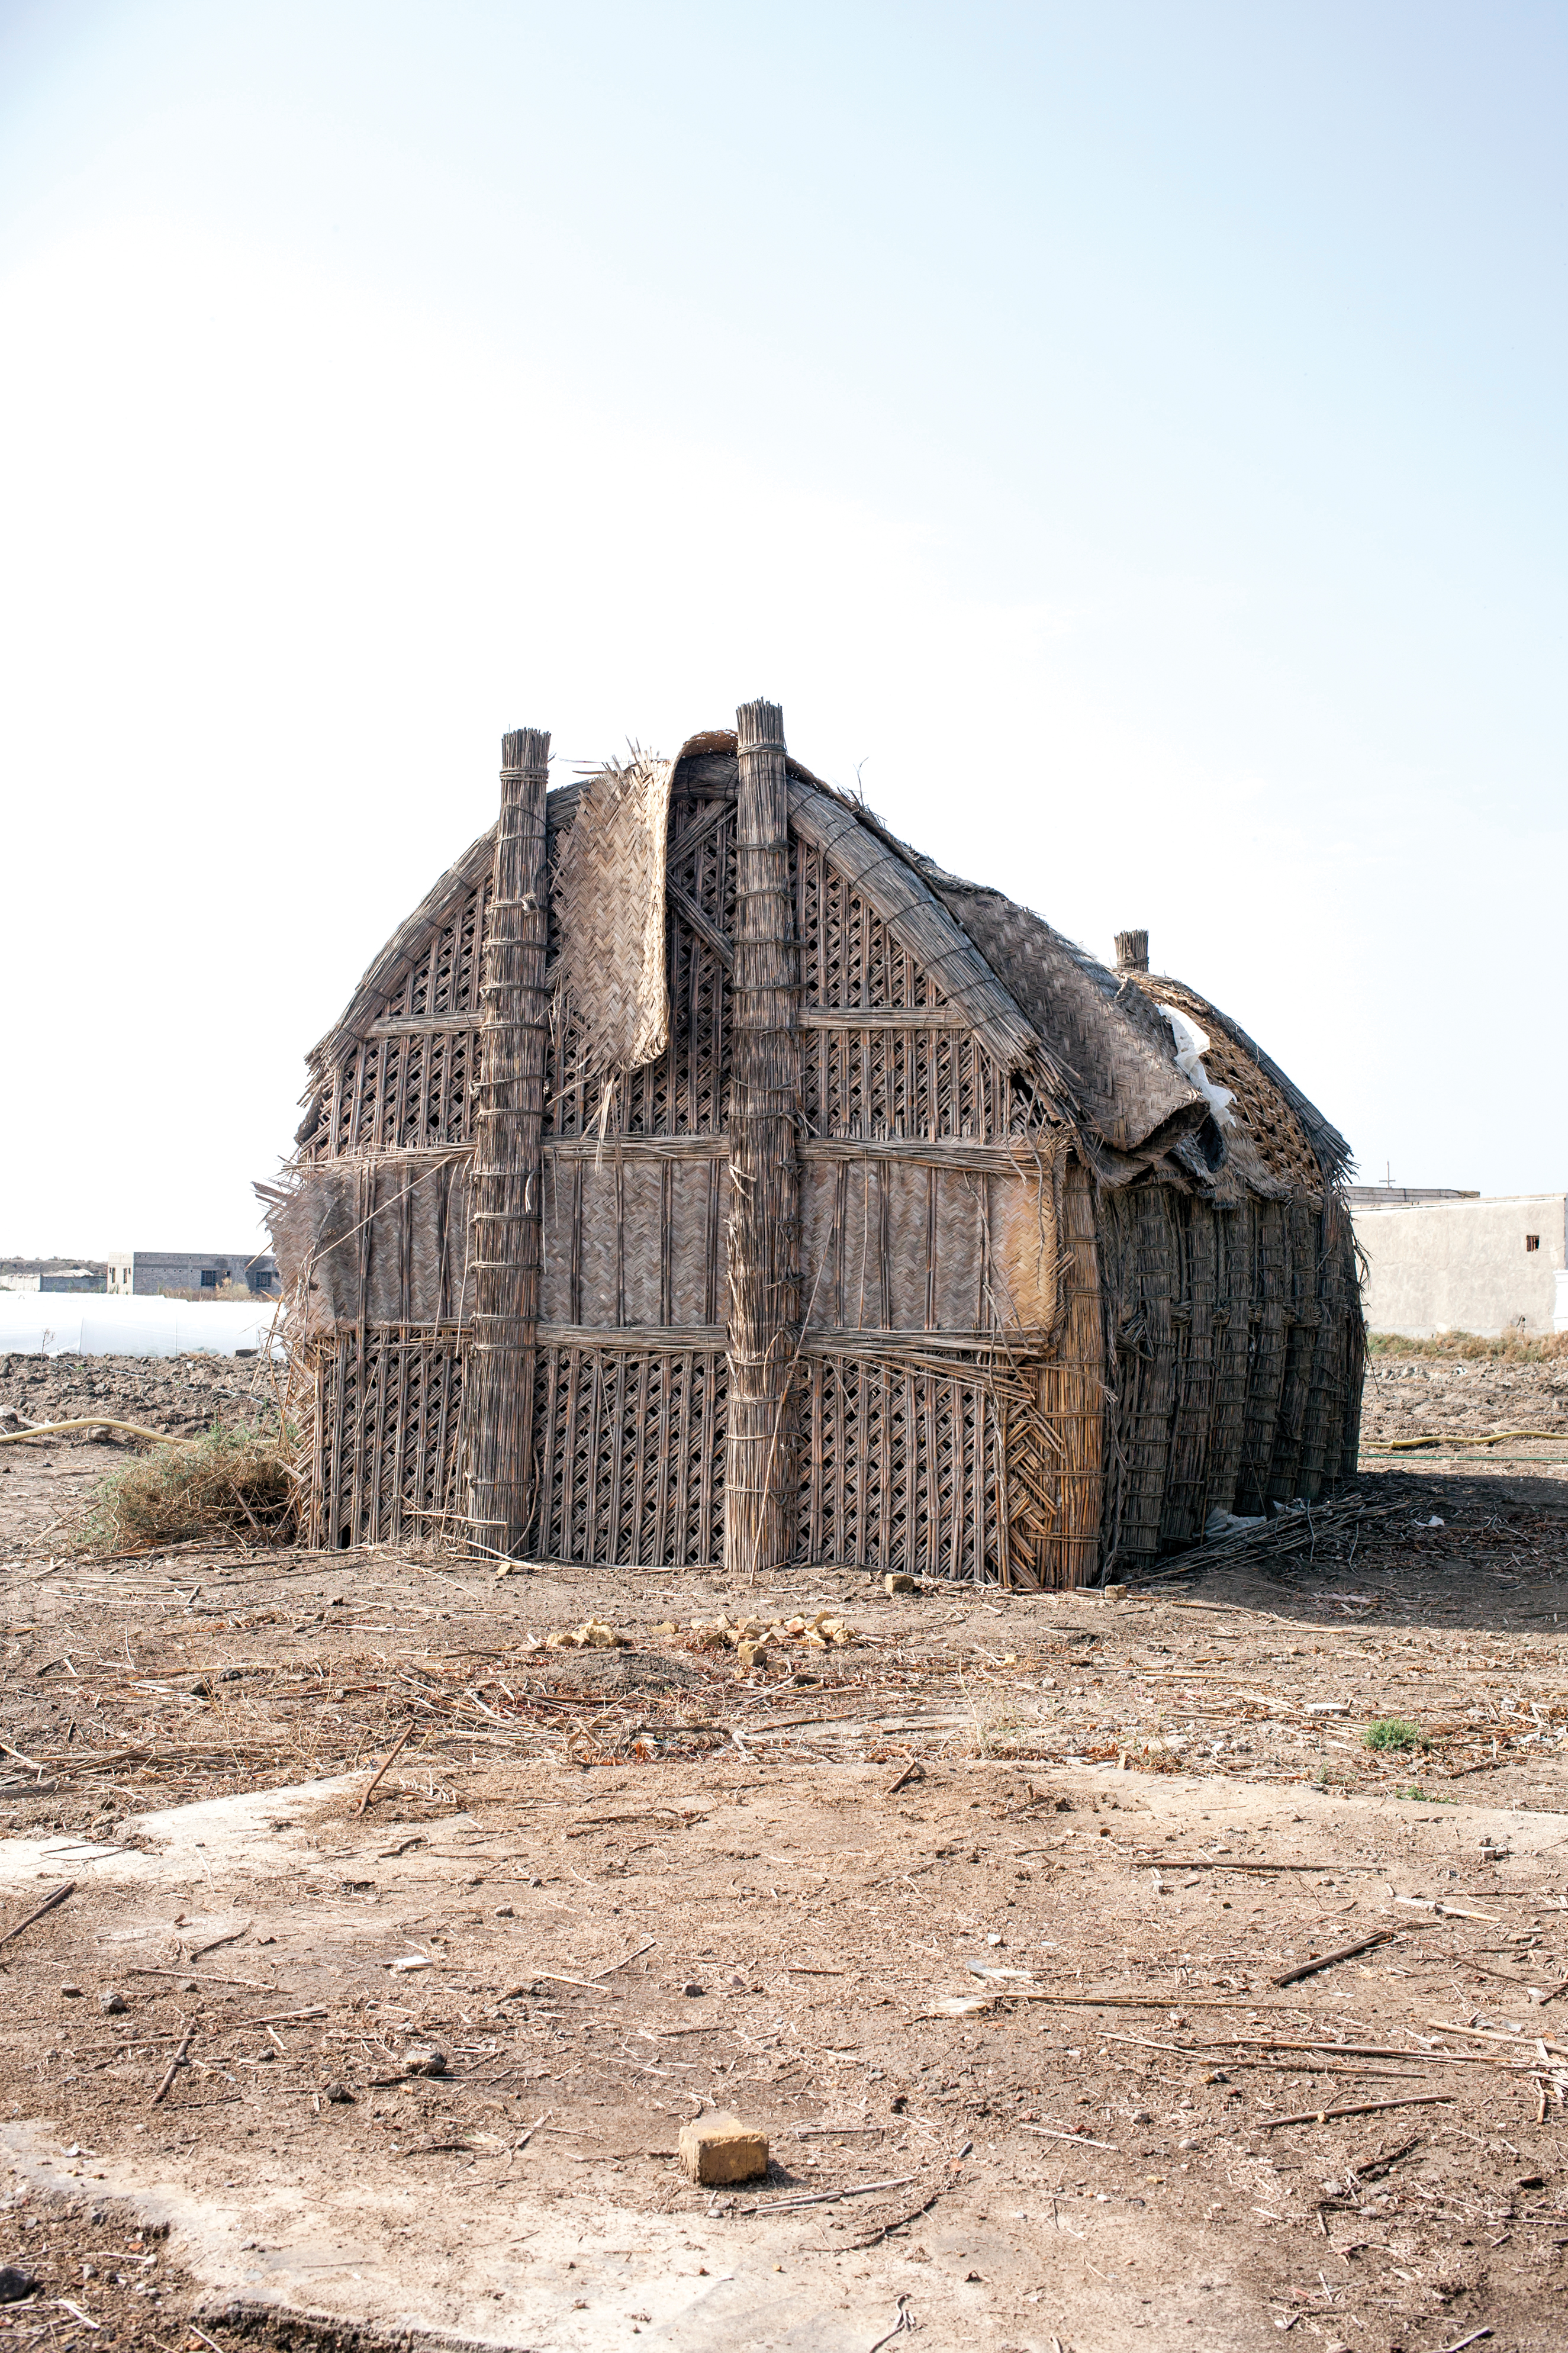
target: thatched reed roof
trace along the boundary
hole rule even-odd
[[[1079,1130],[1105,1174],[1125,1177],[1169,1155],[1195,1184],[1214,1182],[1224,1156],[1206,1101],[1176,1065],[1173,1039],[1157,1007],[1166,1003],[1201,1025],[1214,1042],[1205,1067],[1237,1097],[1237,1127],[1229,1134],[1230,1177],[1270,1193],[1342,1183],[1352,1163],[1347,1143],[1237,1024],[1183,984],[1142,970],[1114,972],[1004,892],[955,877],[890,832],[866,807],[790,758],[791,823],[837,864],[1007,1072],[1030,1072],[1057,1116]],[[310,1055],[312,1097],[368,1031],[411,969],[432,929],[447,922],[491,869],[495,828],[489,828],[447,870],[373,960],[342,1015]],[[671,765],[674,795],[722,793],[733,786],[735,734],[721,728],[689,737]],[[552,871],[586,787],[578,782],[547,796]]]

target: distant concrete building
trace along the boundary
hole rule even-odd
[[[135,1251],[111,1254],[108,1261],[107,1289],[110,1295],[154,1295],[176,1292],[216,1293],[226,1284],[243,1285],[254,1294],[276,1296],[279,1288],[276,1259],[268,1252],[210,1253]]]
[[[77,1262],[62,1260],[32,1261],[15,1259],[0,1261],[0,1290],[30,1293],[103,1293],[106,1288],[106,1270],[103,1262]]]
[[[1480,1198],[1479,1191],[1451,1188],[1397,1187],[1386,1184],[1379,1186],[1346,1187],[1344,1198],[1352,1209],[1397,1208],[1439,1201],[1476,1200]]]
[[[1402,1203],[1386,1198],[1386,1187],[1357,1188],[1351,1196],[1356,1241],[1367,1262],[1363,1306],[1369,1330],[1421,1338],[1461,1331],[1491,1337],[1513,1331],[1538,1335],[1568,1329],[1568,1192],[1485,1198],[1475,1195],[1429,1195]],[[1372,1205],[1363,1199],[1368,1191],[1379,1197]]]

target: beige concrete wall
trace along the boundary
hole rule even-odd
[[[1551,1334],[1554,1327],[1558,1271],[1568,1265],[1568,1195],[1559,1192],[1355,1212],[1355,1237],[1369,1263],[1363,1303],[1369,1330],[1425,1337],[1454,1330],[1495,1336],[1522,1322],[1529,1334]],[[1527,1250],[1526,1236],[1539,1235],[1539,1249]]]

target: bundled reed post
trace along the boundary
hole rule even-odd
[[[759,701],[737,713],[738,787],[732,997],[733,1051],[730,1137],[732,1206],[728,1238],[729,1316],[725,1568],[752,1577],[784,1565],[793,1548],[796,1450],[789,1398],[799,1312],[799,1179],[795,1139],[798,1093],[798,965],[788,860],[788,794],[782,710]]]
[[[471,1243],[475,1301],[467,1396],[469,1412],[468,1520],[473,1547],[512,1557],[524,1544],[531,1514],[531,1432],[542,1257],[542,1138],[547,1031],[545,851],[548,733],[524,729],[503,737],[502,797],[494,852],[489,935],[484,979],[479,1101],[472,1178]]]

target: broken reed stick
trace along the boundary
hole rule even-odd
[[[69,1897],[76,1891],[77,1882],[68,1882],[55,1891],[31,1913],[0,1936],[0,1945],[6,1944]]]
[[[144,1965],[127,1965],[121,1973],[126,1976],[148,1976],[215,1985],[243,1988],[247,1989],[276,1992],[281,1989],[263,1981],[194,1970],[188,1967],[180,1968],[163,1968]]]
[[[1451,2053],[1425,2050],[1409,2050],[1393,2046],[1371,2046],[1312,2042],[1278,2041],[1271,2038],[1222,2039],[1205,2040],[1191,2047],[1195,2051],[1213,2052],[1260,2050],[1283,2051],[1352,2058],[1398,2059],[1432,2063],[1494,2063],[1488,2053]]]
[[[1510,2049],[1520,2050],[1525,2047],[1527,2039],[1524,2035],[1507,2034],[1496,2030],[1485,2030],[1447,2021],[1426,2021],[1426,2024],[1436,2031],[1459,2034],[1474,2039],[1498,2042]],[[1530,2036],[1527,2041],[1539,2042],[1551,2052],[1568,2058],[1568,2046],[1551,2038]]]
[[[194,2019],[186,2027],[163,2079],[148,2105],[154,2106],[161,2104],[173,2084],[178,2068],[184,2061],[196,2028],[196,2022]]]
[[[1182,1999],[1170,1997],[1111,1994],[1098,1996],[1067,1996],[1037,1991],[1026,1987],[997,1983],[986,1989],[993,1998],[1025,2000],[1046,2006],[1147,2009],[1184,2012],[1195,2009],[1257,2010],[1267,2006],[1256,1997]],[[1297,2013],[1308,2006],[1304,2004],[1279,2004],[1279,2009]]]
[[[860,2251],[879,2245],[893,2232],[927,2213],[943,2192],[940,2184],[921,2202],[889,2221],[868,2236],[847,2242],[846,2251]]]
[[[1240,1873],[1256,1872],[1292,1872],[1332,1873],[1342,1876],[1356,1873],[1380,1875],[1383,1866],[1331,1862],[1279,1862],[1204,1857],[1187,1859],[1164,1857],[1145,1853],[1123,1858],[1165,1871],[1210,1869]]]
[[[87,1428],[116,1430],[150,1441],[190,1446],[199,1444],[199,1440],[157,1432],[142,1426],[94,1416],[29,1427],[16,1432],[0,1434],[0,1445],[56,1437]]]
[[[1025,2123],[1021,2128],[1041,2137],[1053,2137],[1083,2147],[1120,2153],[1119,2145],[1107,2144],[1070,2131]]]
[[[416,1719],[411,1719],[364,1790],[356,1810],[356,1819],[363,1816],[372,1795],[407,1742],[416,1727]]]
[[[1278,1988],[1284,1988],[1321,1971],[1341,1961],[1356,1957],[1394,1940],[1403,1932],[1395,1928],[1378,1932],[1352,1945],[1317,1957],[1291,1970],[1273,1978],[1270,1982]]]
[[[1308,2123],[1323,2123],[1418,2105],[1453,2105],[1458,2097],[1453,2094],[1426,2094],[1307,2112],[1260,2120],[1259,2129],[1268,2130],[1286,2126]]]
[[[624,1968],[653,1949],[659,1941],[656,1938],[649,1938],[640,1947],[616,1962],[595,1973],[593,1978],[586,1982],[596,1983]]]
[[[854,2187],[773,2201],[756,2201],[736,2210],[739,2213],[778,2212],[846,2200],[910,2185],[919,2179],[917,2174]]]
[[[916,1777],[923,1778],[923,1768],[918,1760],[912,1760],[888,1788],[884,1794],[889,1797],[901,1789]]]

